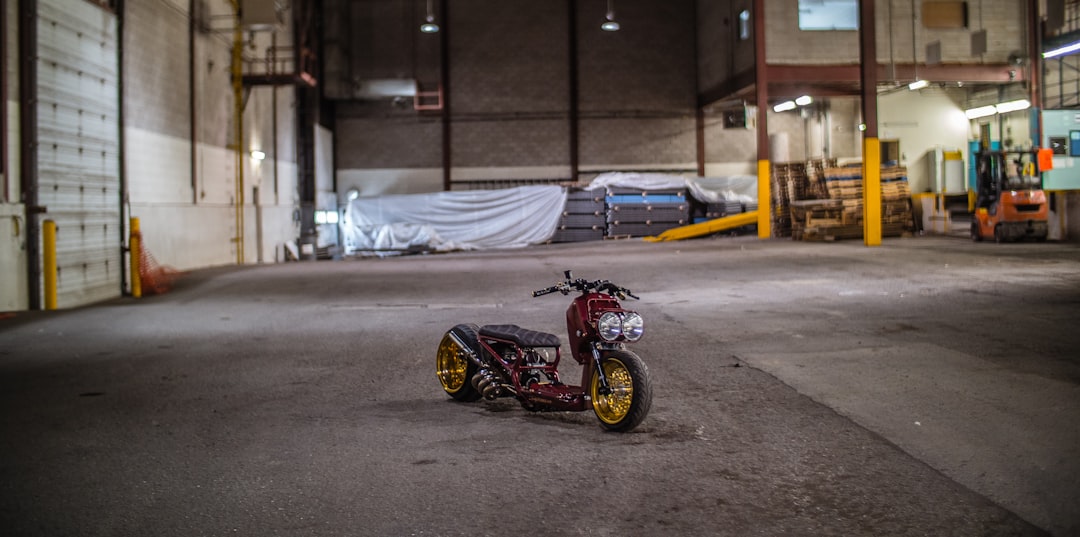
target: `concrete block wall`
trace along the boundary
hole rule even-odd
[[[754,70],[754,56],[752,19],[748,22],[750,31],[747,39],[741,39],[740,15],[743,11],[752,12],[752,0],[733,0],[728,2],[697,2],[697,8],[698,86],[700,91],[706,91],[723,83],[735,75]]]
[[[245,101],[243,154],[244,184],[241,194],[236,181],[236,149],[233,142],[234,110],[230,68],[231,32],[196,31],[194,45],[194,83],[190,85],[188,4],[167,0],[149,0],[125,3],[124,61],[125,167],[132,216],[140,218],[145,245],[160,263],[182,269],[188,269],[236,263],[238,227],[235,201],[243,196],[244,262],[273,261],[282,243],[298,236],[292,221],[293,208],[297,207],[293,95],[291,87],[277,89],[277,122],[274,126],[274,89],[253,88]],[[230,5],[223,0],[207,1],[208,17],[230,14]],[[267,160],[253,161],[248,154],[253,148],[266,152]],[[205,18],[215,30],[229,27],[218,18]],[[290,32],[279,30],[278,44],[286,43]],[[190,102],[194,90],[195,108]],[[196,128],[192,136],[192,115]]]
[[[577,20],[579,102],[579,162],[581,171],[616,169],[694,169],[696,156],[695,122],[696,86],[694,1],[659,2],[644,0],[621,0],[616,3],[616,17],[624,29],[610,34],[599,29],[607,9],[606,0],[563,2],[543,0],[454,0],[445,20],[437,13],[449,39],[452,180],[497,179],[565,179],[570,177],[570,91],[569,6],[573,6]],[[362,103],[338,102],[336,122],[338,189],[358,188],[362,194],[441,190],[442,128],[439,118],[395,108],[389,101]],[[429,73],[431,56],[438,54],[417,30],[423,10],[398,45],[418,50],[413,63],[420,72]]]
[[[930,29],[922,24],[922,3],[905,0],[878,0],[875,5],[878,61],[882,63],[896,62],[911,63],[913,57],[920,63],[926,61],[926,45],[932,42],[941,41],[942,63],[994,63],[1007,61],[1012,52],[1027,50],[1024,30],[1026,13],[1026,0],[983,0],[979,2],[967,2],[968,27],[963,29]],[[859,62],[858,31],[800,31],[798,24],[798,0],[770,0],[766,5],[766,47],[769,64],[850,64]],[[971,56],[971,32],[985,28],[988,38],[988,52],[980,56]],[[913,8],[916,24],[912,27]]]

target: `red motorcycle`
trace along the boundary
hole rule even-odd
[[[650,410],[652,395],[648,369],[640,357],[626,349],[625,343],[639,341],[643,334],[643,319],[638,313],[622,308],[619,299],[638,298],[627,289],[605,280],[574,279],[568,269],[563,282],[531,293],[535,297],[560,292],[565,295],[575,291],[582,293],[574,298],[566,313],[569,348],[572,356],[583,368],[581,386],[566,385],[559,380],[560,340],[556,335],[522,328],[512,324],[486,325],[458,324],[444,334],[437,352],[437,376],[445,391],[455,400],[465,402],[514,396],[524,408],[533,411],[584,411],[591,407],[603,427],[611,431],[627,432],[639,425]]]

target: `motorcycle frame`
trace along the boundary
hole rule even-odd
[[[628,313],[615,297],[603,293],[589,292],[576,297],[566,311],[567,330],[572,357],[582,368],[581,384],[576,386],[561,383],[557,369],[562,358],[561,347],[538,347],[554,349],[554,359],[541,366],[531,365],[526,362],[527,351],[537,349],[521,346],[510,340],[488,336],[479,336],[480,352],[488,358],[488,364],[500,368],[499,374],[509,382],[512,393],[527,406],[540,410],[585,411],[591,404],[586,389],[601,360],[603,351],[623,349],[622,337],[614,342],[602,341],[596,329],[596,323],[600,316],[607,312]],[[554,383],[539,383],[524,387],[520,381],[524,373],[538,371],[552,379]],[[514,359],[505,359],[504,350],[513,350]],[[601,377],[602,389],[607,389],[607,380]]]

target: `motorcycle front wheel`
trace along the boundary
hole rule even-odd
[[[471,377],[476,373],[476,366],[468,357],[468,351],[479,352],[477,326],[470,324],[459,324],[450,329],[443,337],[438,348],[436,359],[436,374],[444,390],[449,395],[457,401],[470,402],[477,400],[482,396],[471,383]],[[462,349],[455,339],[450,336],[452,332],[466,345],[472,349]]]
[[[594,412],[604,428],[615,432],[628,432],[640,424],[646,416],[651,406],[652,393],[648,370],[642,359],[630,351],[608,351],[602,357],[601,366],[610,389],[608,394],[602,393],[599,372],[593,373],[589,388],[589,392]]]

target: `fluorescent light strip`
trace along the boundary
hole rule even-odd
[[[1030,101],[1023,99],[997,104],[996,109],[997,113],[1005,113],[1023,110],[1030,108]]]
[[[782,112],[792,110],[797,107],[795,101],[785,101],[774,106],[774,112]]]
[[[1080,41],[1049,51],[1042,53],[1043,58],[1052,58],[1069,54],[1080,50]]]
[[[968,119],[975,119],[990,116],[996,114],[998,109],[993,105],[990,105],[967,110],[964,112]]]
[[[931,84],[925,80],[918,80],[914,82],[908,84],[909,90],[916,90],[924,88],[929,86]]]
[[[795,100],[795,104],[801,106],[805,106],[811,104],[813,101],[811,97],[805,95],[800,97]]]

